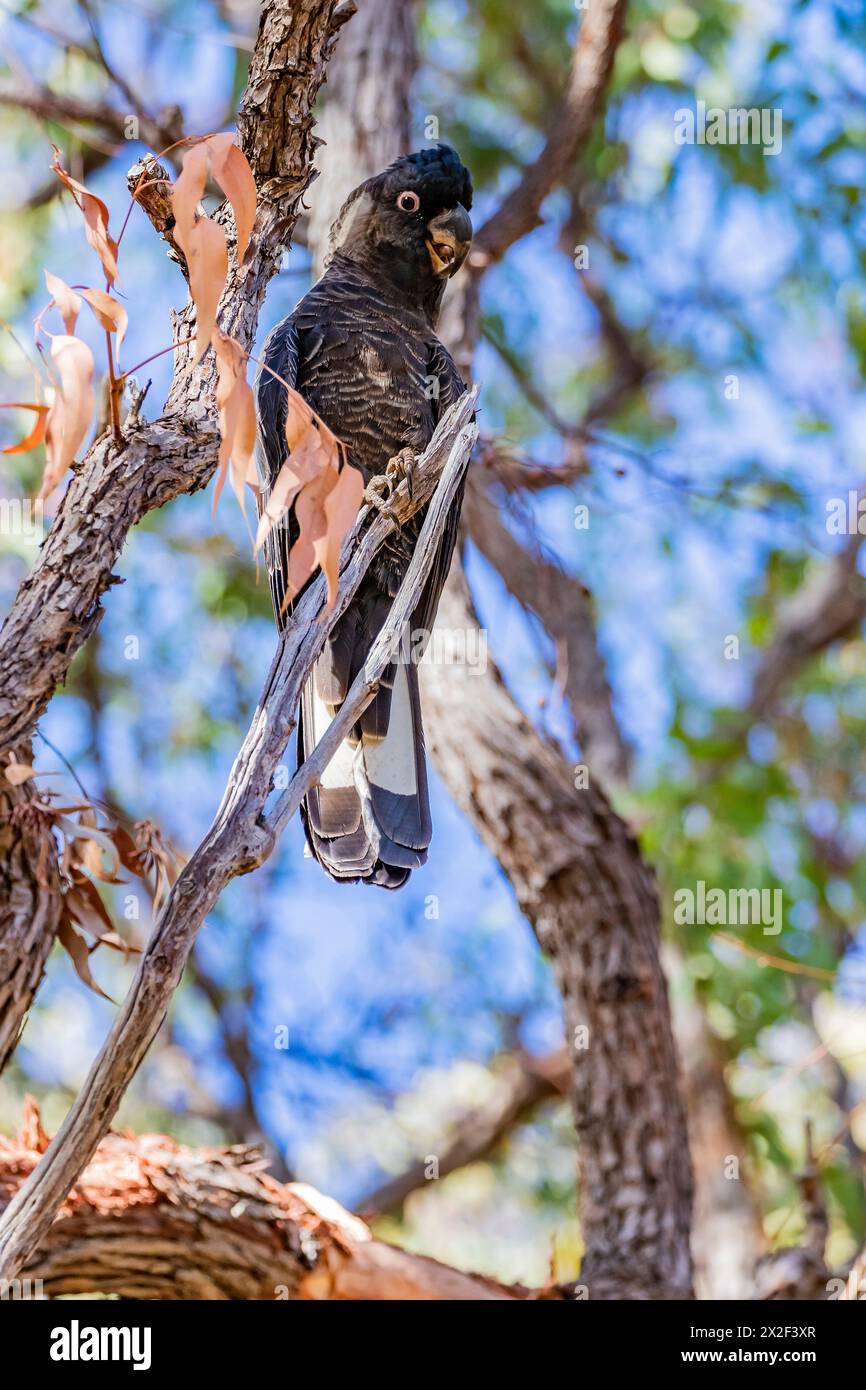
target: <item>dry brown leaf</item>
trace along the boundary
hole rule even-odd
[[[112,849],[108,856],[111,866],[107,871],[103,863],[103,853],[107,852],[103,843],[91,838],[84,839],[76,854],[77,861],[87,872],[100,881],[113,884],[123,883],[128,881],[118,876],[120,865],[120,857],[116,850],[113,834],[109,829],[102,832],[111,842]]]
[[[45,433],[47,462],[38,496],[41,500],[48,496],[63,478],[88,430],[94,411],[94,394],[93,385],[94,361],[89,346],[72,336],[57,335],[52,338],[51,358],[59,379],[59,386],[53,390],[46,421]]]
[[[282,611],[285,611],[315,571],[317,563],[314,543],[308,534],[301,534],[292,546],[289,558],[285,596],[282,605]]]
[[[246,377],[247,355],[236,340],[216,329],[211,338],[217,358],[218,379],[216,391],[221,439],[219,458],[219,470],[214,493],[214,510],[217,505],[228,468],[233,489],[243,512],[245,508],[244,486],[255,479],[256,414],[254,397]]]
[[[125,941],[116,930],[94,884],[87,878],[79,876],[65,894],[64,902],[69,915],[81,928],[99,942],[125,954],[141,954],[140,949]]]
[[[76,930],[65,911],[58,928],[58,939],[68,953],[78,976],[94,992],[110,1002],[115,1003],[98,985],[91,974],[89,963],[89,951],[86,943]]]
[[[256,187],[251,168],[241,149],[234,142],[234,137],[230,132],[210,137],[205,143],[210,151],[212,175],[233,207],[237,238],[237,260],[239,265],[243,262],[254,223],[256,210]]]
[[[153,873],[155,881],[153,896],[153,913],[157,915],[167,889],[176,882],[183,859],[152,821],[146,820],[137,823],[135,827],[135,841],[141,863],[144,869],[144,874]]]
[[[87,807],[75,822],[63,814],[55,813],[55,822],[62,831],[67,842],[72,843],[80,840],[84,843],[75,852],[75,860],[90,869],[90,865],[84,856],[85,846],[90,843],[107,855],[111,867],[108,876],[103,870],[100,862],[98,876],[109,882],[118,882],[117,874],[120,867],[119,854],[110,832],[97,827],[95,814],[91,807]]]
[[[52,297],[53,303],[62,317],[66,333],[70,336],[74,334],[76,322],[81,309],[81,298],[64,280],[45,269],[44,274],[47,288]]]
[[[200,361],[209,344],[216,325],[217,309],[227,276],[228,258],[226,239],[223,230],[208,217],[201,217],[190,229],[182,246],[188,265],[190,293],[196,308],[196,346],[194,364]]]
[[[172,208],[175,220],[174,236],[181,247],[198,220],[198,207],[204,192],[208,169],[208,153],[204,142],[198,142],[184,154],[181,172],[171,189]]]
[[[364,488],[363,478],[359,471],[348,464],[344,445],[297,392],[283,383],[287,391],[288,405],[285,433],[289,454],[272,485],[267,501],[261,513],[256,539],[256,551],[293,506],[299,533],[289,556],[284,608],[291,602],[320,564],[326,579],[329,611],[336,597],[341,545],[357,516]]]
[[[137,877],[143,877],[145,870],[138,847],[124,827],[117,825],[109,832],[117,850],[121,863],[125,869]]]
[[[23,1146],[31,1152],[44,1153],[50,1143],[50,1137],[44,1129],[41,1122],[41,1114],[39,1104],[35,1097],[28,1093],[24,1098],[21,1129],[18,1137]]]
[[[44,404],[36,404],[17,402],[10,403],[0,403],[0,408],[10,408],[25,409],[37,413],[37,421],[25,438],[13,445],[6,446],[1,452],[5,455],[12,455],[26,452],[38,446],[45,439],[46,421],[49,407]]]
[[[361,473],[351,465],[345,463],[336,481],[325,497],[324,506],[326,525],[325,534],[314,542],[314,552],[326,578],[328,599],[326,612],[331,610],[336,597],[339,575],[339,559],[343,540],[354,524],[357,517],[365,485]]]
[[[261,515],[255,543],[256,550],[260,549],[270,531],[281,522],[302,488],[319,477],[328,464],[328,458],[322,447],[320,436],[313,425],[302,431],[292,431],[297,441],[289,458],[282,466],[274,482]]]
[[[191,147],[184,156],[182,170],[172,189],[171,197],[175,220],[174,237],[185,256],[189,273],[190,293],[196,308],[197,334],[195,362],[199,361],[206,350],[216,323],[216,312],[228,271],[228,255],[225,234],[217,223],[198,210],[204,192],[209,170],[232,205],[236,224],[238,264],[244,259],[255,217],[256,203],[255,183],[249,164],[229,132],[205,138]],[[247,411],[244,406],[239,415],[245,420]]]
[[[228,271],[228,256],[225,235],[221,228],[206,215],[198,216],[198,206],[204,191],[209,165],[208,141],[201,141],[185,153],[181,173],[172,189],[171,197],[175,221],[174,236],[187,261],[190,291],[196,310],[196,348],[194,364],[200,360],[207,348],[216,324],[216,312]]]
[[[270,533],[280,522],[286,514],[302,486],[313,478],[318,471],[318,465],[311,456],[305,466],[293,455],[281,468],[271,488],[265,505],[260,516],[255,542],[255,551],[259,550]]]
[[[70,913],[83,928],[98,938],[106,931],[113,932],[114,927],[106,908],[97,890],[90,880],[78,874],[73,885],[67,889],[64,900]]]
[[[324,505],[327,496],[337,481],[337,470],[329,467],[322,470],[317,477],[302,488],[294,504],[294,511],[300,534],[290,553],[288,571],[287,598],[294,598],[314,572],[318,564],[318,543],[324,539],[327,529],[327,519]]]
[[[117,337],[116,342],[118,354],[128,326],[128,313],[120,302],[106,292],[97,288],[86,288],[81,291],[81,297],[87,301],[99,323],[106,331],[116,333]]]
[[[12,762],[4,769],[6,780],[11,786],[19,786],[36,775],[35,769],[30,765],[23,762]]]
[[[106,204],[70,175],[60,164],[61,151],[53,145],[54,153],[51,168],[70,191],[84,215],[87,240],[98,255],[109,284],[113,284],[118,281],[117,257],[118,251],[117,244],[109,234],[109,216]]]
[[[255,545],[256,550],[260,549],[270,531],[279,524],[304,486],[315,481],[331,463],[337,465],[342,447],[333,434],[298,393],[284,383],[287,394],[287,414],[285,433],[290,455],[274,481],[260,519]],[[307,572],[307,577],[315,566],[315,557],[307,555],[311,567]]]

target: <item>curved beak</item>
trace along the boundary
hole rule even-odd
[[[472,224],[468,213],[461,203],[457,206],[438,215],[428,223],[425,241],[434,273],[438,277],[452,277],[460,267],[470,250],[472,236]]]

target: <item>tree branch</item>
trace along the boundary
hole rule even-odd
[[[378,513],[364,531],[364,512],[342,551],[339,589],[332,609],[323,615],[325,582],[321,574],[299,599],[285,630],[250,728],[239,753],[214,822],[168,894],[119,1015],[63,1125],[44,1158],[0,1221],[0,1277],[12,1278],[49,1227],[57,1209],[98,1144],[162,1022],[203,920],[230,879],[256,869],[270,854],[278,834],[317,777],[321,753],[298,771],[270,816],[264,814],[274,775],[293,729],[301,692],[329,634],[355,593],[377,550],[395,527],[392,518]],[[474,393],[466,393],[443,418],[415,470],[411,499],[404,481],[392,502],[397,521],[402,524],[429,501],[442,475],[395,603],[361,675],[352,687],[344,708],[361,708],[396,647],[406,617],[413,611],[432,563],[454,493],[474,442]]]
[[[39,810],[37,789],[30,780],[17,787],[11,786],[0,771],[0,1073],[5,1067],[17,1044],[29,1007],[37,990],[57,931],[62,904],[56,846],[50,820]],[[18,761],[32,763],[32,747],[29,741],[17,749]]]
[[[441,1179],[465,1166],[486,1158],[512,1130],[541,1102],[568,1094],[571,1071],[570,1057],[564,1047],[546,1057],[534,1057],[524,1053],[507,1054],[495,1060],[490,1067],[496,1081],[494,1093],[485,1105],[468,1111],[457,1119],[452,1133],[436,1147],[437,1161],[437,1178]],[[429,1185],[426,1159],[420,1159],[373,1191],[358,1206],[364,1216],[375,1216],[399,1210],[412,1193]]]
[[[146,144],[157,150],[164,148],[179,138],[181,114],[179,108],[172,108],[157,118],[151,117],[136,104],[129,113],[119,111],[108,102],[96,100],[84,101],[68,95],[56,93],[45,87],[36,87],[24,91],[6,88],[0,91],[0,106],[21,110],[44,120],[60,125],[75,124],[96,126],[110,137],[118,142],[118,149],[127,139],[127,120],[129,114],[135,114],[139,123],[139,137]]]
[[[572,1043],[573,1101],[578,1139],[580,1214],[585,1250],[580,1277],[593,1298],[688,1296],[691,1285],[689,1234],[692,1185],[687,1136],[664,977],[659,958],[659,904],[653,873],[643,864],[636,841],[595,784],[577,786],[560,753],[539,735],[511,698],[496,667],[490,660],[484,672],[442,663],[424,665],[425,718],[436,763],[458,805],[466,812],[510,879],[520,907],[532,924],[542,948],[551,956],[565,1008],[566,1034]],[[461,573],[454,568],[439,611],[445,630],[466,631],[478,622]]]
[[[443,313],[444,337],[449,341],[461,371],[469,378],[479,329],[479,284],[486,271],[503,257],[512,245],[539,225],[541,208],[548,195],[558,186],[580,156],[590,136],[608,86],[616,50],[622,35],[627,0],[596,0],[584,11],[577,37],[568,87],[560,110],[538,159],[528,168],[498,208],[476,233],[467,266],[469,272],[446,299]]]
[[[512,245],[539,225],[542,204],[551,191],[562,182],[586,145],[609,82],[616,50],[621,37],[627,5],[625,0],[594,0],[582,13],[567,91],[559,114],[539,156],[525,171],[515,187],[508,193],[499,207],[482,226],[475,239],[472,256],[475,264],[484,268],[501,259]]]
[[[773,640],[762,654],[754,676],[748,706],[749,713],[757,719],[769,711],[781,691],[806,665],[810,660],[834,642],[851,635],[866,616],[866,582],[857,567],[864,536],[855,533],[830,564],[810,583],[797,592],[781,614]]]
[[[132,1136],[110,1133],[102,1140],[25,1270],[24,1277],[41,1280],[47,1296],[96,1293],[136,1299],[209,1300],[490,1300],[563,1297],[558,1289],[534,1292],[457,1270],[374,1239],[367,1226],[332,1199],[303,1184],[281,1184],[265,1172],[261,1153],[247,1146],[191,1151],[163,1135]],[[24,1133],[15,1140],[0,1138],[0,1210],[37,1168],[46,1139],[31,1101]]]
[[[591,595],[579,579],[567,573],[558,563],[525,549],[501,518],[501,513],[486,490],[474,483],[467,491],[465,513],[472,539],[489,562],[498,570],[509,593],[528,611],[535,615],[559,648],[564,661],[563,693],[572,712],[586,761],[607,786],[627,780],[630,755],[613,713],[611,693],[598,643]]]
[[[213,354],[207,354],[200,368],[189,372],[190,350],[178,349],[166,414],[153,424],[139,424],[127,432],[120,448],[106,435],[96,440],[70,482],[34,570],[24,580],[0,634],[0,753],[29,736],[57,686],[65,679],[72,659],[101,618],[100,597],[114,580],[111,571],[131,527],[148,512],[175,496],[205,487],[218,463],[218,445],[212,400]],[[256,45],[238,121],[242,144],[257,181],[258,209],[251,245],[243,268],[233,262],[220,309],[220,325],[249,349],[254,339],[263,295],[290,238],[300,198],[311,182],[314,145],[312,110],[338,30],[353,8],[331,0],[272,0],[263,6]],[[176,339],[185,338],[190,308],[177,317]]]

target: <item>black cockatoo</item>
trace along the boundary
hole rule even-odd
[[[465,389],[454,362],[434,331],[445,285],[462,265],[471,245],[471,176],[453,149],[441,144],[399,159],[350,193],[331,230],[326,268],[320,280],[266,339],[263,362],[298,391],[346,446],[349,459],[366,481],[411,471],[411,460],[427,446],[439,418]],[[301,811],[311,852],[333,879],[398,889],[427,858],[431,826],[417,665],[400,660],[388,669],[379,690],[305,802]],[[334,630],[303,695],[298,730],[298,762],[315,746],[342,701],[387,617],[417,540],[424,514],[419,512],[380,549],[353,601]],[[286,458],[286,392],[276,378],[260,370],[257,385],[261,461],[265,486],[272,484]],[[457,536],[462,490],[453,505],[434,565],[411,624],[413,634],[431,629]],[[292,509],[267,541],[267,563],[278,623],[283,611],[289,550],[299,531]]]

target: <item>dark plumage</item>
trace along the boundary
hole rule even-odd
[[[263,361],[297,389],[347,447],[349,460],[368,481],[384,473],[389,460],[405,449],[423,452],[439,418],[465,388],[453,361],[433,332],[445,284],[465,260],[470,241],[471,177],[453,149],[443,144],[401,158],[349,195],[331,231],[328,259],[323,277],[266,339]],[[302,812],[310,850],[333,878],[399,888],[426,859],[431,830],[417,666],[401,662],[390,667],[378,693],[304,805]],[[316,743],[362,665],[401,582],[424,518],[420,512],[381,550],[332,636],[303,695],[298,740],[299,763]],[[272,376],[260,371],[257,389],[264,482],[271,485],[287,455],[285,390]],[[431,629],[456,539],[462,494],[455,500],[434,566],[412,622],[412,632]],[[286,588],[287,554],[299,530],[292,511],[268,540],[267,563],[278,620]]]

